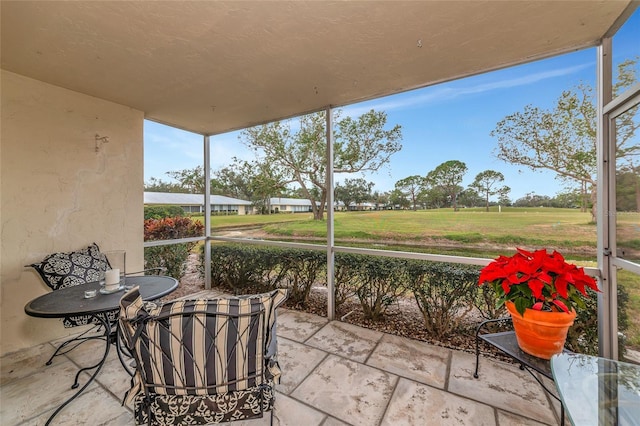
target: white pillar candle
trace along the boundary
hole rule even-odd
[[[105,286],[108,287],[115,287],[119,285],[120,281],[120,270],[117,268],[113,269],[107,270],[105,272]]]

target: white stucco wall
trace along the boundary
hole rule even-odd
[[[40,260],[50,252],[78,250],[95,241],[102,250],[126,249],[127,253],[127,270],[141,270],[143,263],[143,112],[47,84],[2,70],[1,79],[0,202],[1,239],[0,262],[0,355],[78,331],[63,328],[59,320],[28,317],[24,312],[24,305],[33,298],[50,291],[32,269],[22,266]],[[108,143],[95,150],[95,134],[110,137]]]

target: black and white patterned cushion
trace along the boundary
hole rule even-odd
[[[86,248],[77,251],[62,253],[54,253],[45,257],[41,262],[29,265],[37,271],[45,283],[47,285],[54,290],[100,280],[101,275],[109,266],[106,256],[101,252],[97,244],[93,243]]]
[[[45,257],[41,262],[29,265],[37,271],[47,286],[55,290],[100,280],[102,273],[110,267],[106,256],[100,250],[98,244],[94,243],[79,251],[54,253]],[[65,316],[62,320],[65,328],[80,326],[90,324],[101,324],[99,320],[90,315]],[[119,309],[106,312],[106,318],[111,324],[118,320]]]

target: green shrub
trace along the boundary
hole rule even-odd
[[[496,292],[493,286],[487,285],[476,287],[474,296],[472,299],[472,303],[484,319],[495,319],[504,317],[508,315],[507,311],[504,305],[498,305],[499,296]]]
[[[350,298],[356,295],[355,290],[357,286],[359,278],[357,272],[356,272],[360,266],[361,258],[363,256],[347,253],[335,253],[334,274],[335,277],[334,282],[335,289],[334,287],[335,306],[336,310],[345,302]]]
[[[355,265],[353,281],[354,292],[360,303],[365,318],[378,321],[382,319],[388,307],[407,292],[404,283],[404,274],[407,261],[403,259],[361,255],[356,255],[361,260]]]
[[[587,289],[589,298],[584,298],[586,307],[578,311],[574,324],[569,329],[567,336],[566,347],[575,352],[593,355],[598,355],[598,336],[597,293],[591,289]],[[627,307],[629,299],[628,293],[622,286],[618,286],[618,292],[617,296],[618,304],[618,330],[621,332],[619,336],[619,356],[624,355],[625,342],[623,332],[628,328],[628,318]]]
[[[155,205],[153,206],[144,206],[144,220],[153,219],[160,219],[174,217],[182,217],[186,215],[183,208],[179,206],[171,205],[161,205],[157,206]]]
[[[251,293],[267,291],[283,286],[287,272],[287,267],[282,260],[282,256],[286,251],[282,249],[264,247],[246,246],[238,244],[214,244],[212,248],[212,265],[210,273],[213,285],[225,288],[237,294],[246,293]],[[203,250],[200,251],[201,265],[205,264]],[[204,278],[204,270],[200,267],[201,274]]]
[[[306,305],[312,286],[318,282],[326,281],[326,255],[322,252],[308,250],[288,249],[246,246],[235,244],[217,244],[212,247],[212,265],[210,273],[213,285],[222,287],[230,290],[237,294],[260,292],[282,287],[290,290],[288,299],[290,304],[302,307]],[[204,256],[202,250],[200,257]]]
[[[145,247],[144,252],[145,268],[161,267],[166,268],[167,274],[179,280],[184,276],[187,260],[190,252],[197,243],[194,242],[190,243],[182,243],[151,247]],[[189,218],[185,217],[170,217],[172,218],[152,219],[145,220],[144,225],[144,235],[145,241],[154,241],[184,238],[198,236],[202,236],[204,228],[201,223],[193,221]]]
[[[278,255],[269,250],[263,248],[233,244],[229,245],[213,245],[212,250],[211,278],[213,284],[230,290],[235,294],[242,294],[266,291],[277,288],[279,281],[273,278],[278,265]]]
[[[457,330],[462,322],[473,307],[472,301],[475,293],[479,276],[479,268],[447,263],[442,263],[419,261],[409,261],[407,265],[407,276],[410,288],[413,293],[418,306],[423,316],[425,327],[430,334],[437,338],[443,338]]]
[[[285,262],[282,261],[282,254],[288,250],[285,249],[266,247],[259,248],[262,268],[261,278],[264,289],[268,291],[274,289],[279,288],[283,286],[289,273],[289,265]]]
[[[290,249],[281,251],[280,256],[280,263],[281,267],[286,273],[284,276],[284,286],[289,289],[289,299],[290,303],[296,306],[305,307],[307,303],[312,286],[316,283],[320,281],[326,284],[326,253],[313,250]]]
[[[366,319],[381,320],[389,306],[394,303],[410,289],[414,294],[425,319],[425,326],[436,335],[444,335],[455,328],[461,312],[470,309],[478,277],[478,268],[383,257],[343,253],[337,253],[335,259],[335,304],[337,308],[351,297],[356,296]],[[222,287],[237,293],[251,293],[283,287],[290,289],[289,303],[302,307],[306,305],[313,285],[326,284],[326,255],[324,251],[261,247],[236,244],[215,244],[212,248],[212,267],[210,272],[213,285]]]

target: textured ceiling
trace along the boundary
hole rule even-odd
[[[604,36],[619,25],[637,5],[629,1],[437,1],[405,2],[95,2],[1,1],[1,45],[2,69],[144,111],[147,118],[202,134],[215,134],[321,109],[327,105],[340,106],[594,45]]]

